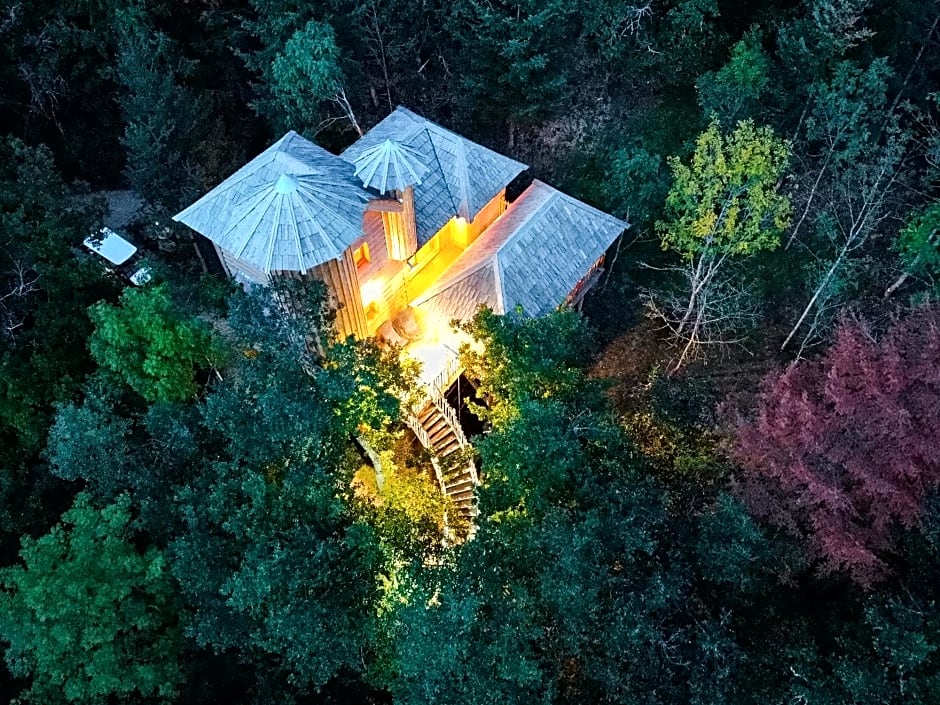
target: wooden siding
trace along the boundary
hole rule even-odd
[[[505,188],[483,207],[471,223],[467,225],[466,242],[463,247],[467,246],[478,238],[480,234],[494,222],[498,217],[504,213],[507,207],[505,196]]]
[[[341,259],[329,261],[315,267],[308,276],[312,276],[323,281],[331,295],[332,303],[336,308],[336,319],[335,323],[338,334],[341,338],[351,335],[361,338],[367,337],[370,333],[364,311],[356,269],[351,249],[347,249]]]
[[[351,246],[353,251],[363,243],[368,244],[372,260],[365,266],[358,269],[358,279],[368,334],[373,334],[381,324],[392,317],[407,306],[403,289],[403,263],[391,259],[387,250],[385,230],[383,219],[386,214],[377,212],[367,212],[363,222],[363,237]]]
[[[377,212],[366,212],[363,221],[363,235],[351,245],[350,250],[353,252],[364,244],[368,245],[370,256],[370,262],[356,269],[359,281],[363,283],[375,277],[385,266],[389,260],[383,223],[385,214]]]
[[[238,259],[230,252],[213,243],[220,260],[227,274],[232,278],[243,284],[255,284],[266,285],[270,282],[270,277],[260,269],[251,265],[244,261]]]

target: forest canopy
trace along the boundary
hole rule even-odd
[[[935,0],[565,0],[87,1],[4,0],[0,13],[0,513],[0,690],[20,704],[501,703],[581,704],[937,703],[940,691],[940,7]],[[474,432],[456,460],[479,469],[470,526],[434,482],[434,467],[405,420],[416,384],[414,367],[377,339],[337,339],[324,287],[288,283],[242,290],[173,216],[291,128],[336,154],[399,105],[532,167],[509,191],[510,200],[534,177],[630,222],[580,311],[564,308],[540,317],[482,309],[461,325],[464,394],[459,412]],[[153,276],[146,286],[130,286],[82,249],[82,242],[127,202],[139,204],[121,225],[141,250]]]

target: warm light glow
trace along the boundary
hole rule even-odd
[[[469,244],[468,239],[469,230],[467,220],[462,217],[456,217],[453,221],[452,234],[453,242],[462,249],[466,248]]]
[[[361,285],[361,296],[364,307],[377,301],[382,297],[383,288],[381,279],[373,279]]]
[[[371,257],[369,247],[367,243],[363,243],[360,247],[355,250],[353,254],[354,261],[357,269],[361,269],[366,266],[371,262]]]

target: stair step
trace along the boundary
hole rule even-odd
[[[455,437],[448,442],[439,446],[434,448],[433,451],[439,458],[443,458],[461,449],[459,442]]]
[[[424,428],[427,429],[441,423],[447,423],[446,418],[441,414],[432,414],[425,418],[421,423]]]
[[[423,422],[432,416],[437,415],[441,415],[440,410],[433,404],[429,404],[417,414],[418,421]]]
[[[461,491],[452,493],[448,492],[449,497],[456,502],[459,502],[464,499],[469,500],[473,498],[473,489],[469,488]]]
[[[449,493],[453,491],[461,491],[462,489],[474,487],[474,483],[468,472],[449,483],[445,482],[445,490]]]
[[[444,472],[446,482],[451,483],[461,482],[470,480],[471,474],[469,467],[465,464],[460,464],[460,465],[446,469]]]
[[[440,440],[450,437],[456,439],[456,435],[451,427],[445,423],[443,426],[436,428],[432,431],[428,430],[428,435],[433,445],[439,445]]]
[[[445,472],[445,483],[452,484],[467,482],[473,483],[472,473],[471,470],[472,464],[466,463],[462,463],[449,469],[449,472]]]

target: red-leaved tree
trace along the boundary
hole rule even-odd
[[[868,585],[884,576],[893,533],[900,527],[916,527],[926,494],[940,485],[940,308],[918,310],[891,328],[877,341],[858,323],[842,322],[834,345],[818,360],[800,362],[764,381],[754,420],[737,424],[734,455],[744,469],[741,491],[754,512],[779,525],[806,535],[821,559],[825,570],[847,570],[861,585]]]

